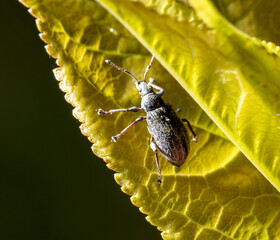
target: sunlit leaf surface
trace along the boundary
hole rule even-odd
[[[132,202],[148,215],[148,220],[162,231],[164,239],[276,239],[280,234],[280,195],[273,185],[279,188],[280,129],[279,78],[279,59],[277,49],[274,45],[263,43],[244,34],[237,30],[224,19],[209,1],[190,1],[192,7],[184,1],[156,1],[100,0],[96,1],[82,0],[78,1],[44,0],[22,0],[36,18],[42,39],[48,44],[47,50],[50,55],[58,59],[59,68],[55,69],[55,74],[60,83],[60,87],[66,94],[66,100],[75,107],[74,114],[82,123],[81,130],[93,143],[93,151],[108,163],[108,167],[117,172],[116,180],[122,186],[122,190],[132,196]],[[191,152],[185,164],[180,168],[172,166],[160,155],[160,161],[163,177],[161,186],[156,185],[157,171],[153,153],[149,146],[149,137],[145,122],[139,123],[115,143],[111,143],[110,139],[143,113],[121,113],[105,116],[96,115],[96,108],[107,109],[140,106],[140,98],[132,79],[103,62],[107,58],[128,70],[141,80],[152,53],[158,59],[153,64],[148,77],[155,77],[156,83],[165,89],[164,100],[177,108],[181,108],[180,116],[189,119],[198,136],[198,143],[191,143]]]

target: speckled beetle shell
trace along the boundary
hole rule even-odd
[[[151,135],[155,141],[156,145],[163,156],[171,163],[179,167],[185,162],[187,157],[189,153],[189,137],[186,129],[180,118],[177,115],[170,105],[164,103],[162,106],[150,111],[147,111],[147,124],[148,130]]]
[[[154,140],[156,145],[158,149],[165,158],[171,163],[177,166],[181,166],[186,160],[187,156],[189,152],[189,137],[185,126],[174,110],[173,110],[171,105],[165,104],[160,95],[154,92],[152,88],[144,81],[135,84],[142,98],[141,102],[141,106],[146,112],[146,118],[148,130]]]

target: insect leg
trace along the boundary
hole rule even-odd
[[[143,116],[139,117],[124,129],[118,134],[112,137],[111,140],[112,142],[116,142],[118,138],[122,136],[126,131],[137,123],[142,121],[145,120],[146,120],[146,116]]]
[[[149,78],[149,82],[148,85],[149,85],[157,90],[159,90],[159,91],[155,93],[160,96],[163,95],[164,91],[164,89],[154,84],[153,83],[155,79],[153,78]]]
[[[98,115],[105,114],[107,115],[110,114],[118,112],[136,112],[144,110],[143,108],[138,108],[140,107],[133,106],[133,107],[126,109],[112,109],[107,111],[101,110],[103,109],[98,109],[96,110]]]
[[[192,134],[193,139],[191,140],[197,142],[197,137],[192,128],[191,125],[187,119],[182,119],[182,121],[187,123],[188,127]]]
[[[153,151],[155,154],[155,158],[158,171],[158,178],[157,183],[160,184],[161,184],[161,172],[159,164],[157,151],[156,144],[155,145],[153,137],[151,137],[150,142],[150,146]]]

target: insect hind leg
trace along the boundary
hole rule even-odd
[[[161,170],[159,165],[158,156],[156,145],[154,142],[153,136],[152,138],[151,136],[150,142],[150,146],[154,153],[155,153],[155,157],[158,173],[158,178],[157,183],[160,184],[161,184]]]

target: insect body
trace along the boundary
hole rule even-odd
[[[187,131],[183,122],[186,122],[193,136],[193,141],[196,141],[196,136],[188,120],[184,119],[181,120],[173,109],[170,104],[165,104],[161,97],[165,91],[162,88],[154,84],[154,79],[150,78],[148,84],[145,80],[154,58],[153,56],[145,72],[143,81],[140,81],[131,74],[131,73],[108,60],[106,60],[107,63],[124,72],[136,80],[136,86],[142,99],[141,102],[141,107],[133,107],[126,109],[114,109],[107,111],[100,109],[96,110],[98,114],[111,114],[117,112],[131,112],[146,111],[146,116],[139,117],[120,133],[112,137],[112,141],[116,142],[118,138],[124,134],[130,127],[141,121],[146,120],[149,133],[151,134],[150,144],[151,148],[154,152],[158,171],[158,183],[161,184],[161,172],[158,159],[157,148],[161,153],[170,163],[179,167],[185,162],[189,152],[189,137]],[[155,93],[153,89],[157,90]]]

